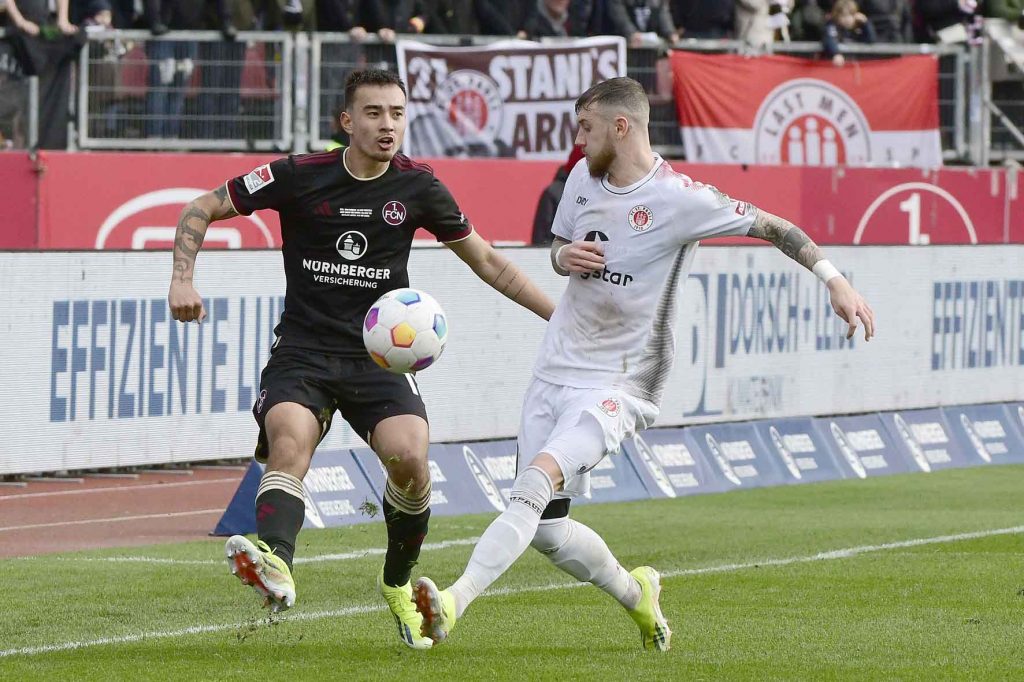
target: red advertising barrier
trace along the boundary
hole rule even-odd
[[[3,189],[3,194],[0,200],[0,249],[32,249],[37,247],[36,212],[36,187],[37,179],[33,163],[27,154],[11,152],[0,153],[0,185]]]
[[[675,162],[672,166],[697,180],[718,186],[722,191],[793,221],[821,244],[943,244],[1024,242],[1024,181],[1013,170],[945,168],[937,171],[694,164]],[[181,207],[191,198],[274,158],[266,155],[218,154],[49,153],[40,154],[38,247],[53,249],[169,249]],[[500,242],[528,243],[537,201],[559,164],[554,162],[495,159],[438,159],[429,161],[479,231],[487,239]],[[215,223],[207,237],[208,248],[264,248],[280,245],[280,228],[276,212],[263,210],[251,216]],[[25,209],[3,208],[4,214],[23,225]],[[16,193],[19,197],[33,195],[31,181]],[[32,235],[25,236],[23,227],[17,241],[31,247]],[[24,175],[32,175],[26,159]]]
[[[40,193],[39,246],[50,249],[170,249],[181,209],[190,199],[277,157],[266,155],[214,154],[77,153],[43,152],[40,158],[45,167]],[[537,201],[545,186],[550,183],[559,164],[555,162],[439,159],[429,161],[439,178],[449,186],[462,209],[483,236],[492,241],[528,242]],[[209,231],[203,248],[265,248],[280,245],[280,224],[276,211],[259,211],[248,217],[238,217],[215,223]]]

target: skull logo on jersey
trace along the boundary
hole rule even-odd
[[[631,228],[636,231],[641,232],[645,231],[653,225],[653,213],[647,206],[639,205],[631,209],[628,217],[628,221]]]

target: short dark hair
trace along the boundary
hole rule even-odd
[[[576,100],[575,110],[577,114],[582,110],[596,104],[621,108],[643,119],[649,118],[650,106],[647,95],[640,83],[630,77],[615,77],[601,82],[589,88]]]
[[[345,97],[344,106],[346,110],[354,103],[356,92],[361,86],[379,86],[396,85],[401,89],[403,96],[407,94],[405,85],[399,75],[391,71],[380,69],[353,70],[346,79],[345,86]]]

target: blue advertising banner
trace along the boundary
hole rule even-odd
[[[757,487],[783,485],[794,480],[781,460],[767,447],[751,423],[727,423],[687,428],[698,448],[713,467],[717,467],[721,477],[736,487]]]
[[[824,438],[810,418],[793,418],[756,421],[752,425],[763,441],[782,464],[791,481],[796,483],[843,479],[849,475],[839,463],[834,440]]]
[[[919,469],[889,433],[877,413],[855,416],[820,418],[813,420],[823,438],[834,443],[842,467],[847,476],[863,478],[874,476],[907,472]]]
[[[677,428],[649,429],[623,442],[623,453],[631,462],[651,497],[662,498],[723,491],[732,486],[703,457],[687,430]]]
[[[970,448],[983,462],[996,464],[1024,462],[1024,439],[1014,420],[1014,411],[1001,404],[983,404],[981,405],[958,406],[942,408],[953,430],[970,444]]]
[[[355,524],[379,519],[378,499],[375,491],[353,458],[351,449],[335,450],[318,450],[310,468],[303,480],[306,507],[303,528],[322,528]]]
[[[432,489],[431,506],[433,514],[444,515],[497,512],[505,510],[506,501],[496,483],[472,448],[476,444],[439,444],[430,446],[428,453]],[[386,477],[384,470],[374,452],[366,447],[351,451],[376,492],[378,499],[382,499]]]
[[[893,438],[900,442],[916,466],[925,472],[947,468],[959,468],[985,463],[972,451],[968,451],[959,437],[954,433],[942,411],[937,408],[930,409],[884,413],[880,414],[881,419]]]

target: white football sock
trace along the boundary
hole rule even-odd
[[[558,567],[582,582],[589,582],[612,596],[625,608],[631,610],[635,608],[641,596],[641,585],[616,559],[604,541],[597,533],[587,526],[567,517],[541,521],[532,543],[533,547],[545,555]]]
[[[456,617],[460,617],[472,601],[506,571],[525,550],[536,533],[540,517],[553,495],[551,480],[542,469],[530,465],[516,479],[510,494],[510,503],[504,512],[490,524],[477,543],[464,573],[449,589],[455,598],[456,608]]]

